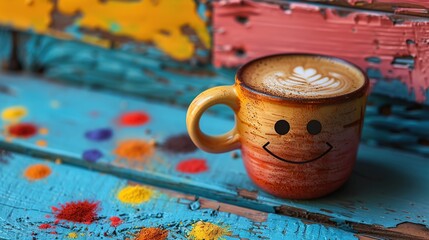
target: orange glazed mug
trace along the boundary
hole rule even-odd
[[[237,72],[234,85],[214,87],[205,91],[195,98],[189,107],[187,115],[187,127],[191,138],[198,147],[208,152],[219,153],[240,148],[247,173],[256,185],[268,193],[282,198],[301,199],[317,198],[332,192],[345,183],[352,171],[356,158],[364,117],[366,100],[369,87],[369,80],[359,68],[348,62],[332,57],[308,54],[279,54],[256,59],[242,66]],[[235,127],[224,135],[210,136],[202,132],[199,126],[200,117],[210,107],[217,104],[225,104],[234,110],[236,119]]]

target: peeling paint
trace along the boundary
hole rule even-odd
[[[325,8],[302,3],[292,3],[285,9],[278,5],[240,0],[242,1],[223,1],[214,3],[214,65],[221,66],[233,67],[260,56],[282,52],[305,52],[337,56],[355,63],[364,69],[377,72],[377,80],[387,81],[398,79],[408,87],[408,91],[414,93],[417,101],[423,102],[429,86],[429,44],[429,23],[409,17],[403,17],[384,15],[376,15],[364,12],[352,11],[345,13],[333,8]],[[412,65],[396,64],[398,59],[408,59]],[[376,63],[367,61],[366,59],[376,57],[380,60]],[[248,19],[245,23],[237,20],[237,16]]]

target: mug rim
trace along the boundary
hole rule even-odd
[[[336,57],[320,54],[293,52],[291,53],[282,53],[267,55],[259,57],[247,62],[239,68],[236,74],[235,79],[236,83],[249,92],[260,96],[266,98],[277,101],[287,101],[299,103],[333,103],[342,102],[359,97],[367,93],[370,83],[368,76],[364,72],[360,67],[355,64],[343,59]],[[347,65],[353,68],[362,74],[364,78],[364,82],[362,86],[353,91],[346,94],[336,96],[332,97],[310,98],[300,97],[287,97],[270,94],[257,90],[251,87],[242,81],[243,77],[243,71],[250,65],[258,61],[266,59],[281,56],[296,56],[317,57],[321,57],[327,59],[332,60],[343,65]]]

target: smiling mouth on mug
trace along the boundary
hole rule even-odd
[[[324,152],[322,153],[318,156],[314,158],[308,160],[302,161],[298,161],[288,160],[281,157],[275,154],[268,149],[268,144],[269,146],[270,142],[267,142],[264,146],[263,144],[263,149],[267,152],[272,156],[281,161],[293,164],[303,164],[312,162],[317,160],[321,158],[325,155],[330,152],[333,147],[329,142],[325,142],[328,147],[328,149]]]

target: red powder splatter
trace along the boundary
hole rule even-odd
[[[37,126],[31,123],[19,123],[17,124],[11,125],[8,129],[9,134],[15,137],[25,138],[29,138],[33,136],[37,133]]]
[[[40,226],[39,224],[39,229],[47,229],[52,228],[54,227],[49,224],[41,224]]]
[[[194,174],[204,172],[208,170],[208,167],[205,159],[189,159],[181,162],[176,166],[176,170],[181,172],[186,173]]]
[[[116,216],[114,216],[110,218],[111,224],[111,226],[116,227],[118,227],[121,223],[122,225],[122,220],[118,217]]]
[[[150,119],[149,115],[143,112],[139,111],[135,111],[131,112],[125,113],[119,117],[119,124],[125,126],[139,126],[147,123]]]
[[[60,204],[60,208],[52,207],[53,213],[58,220],[65,220],[78,223],[91,224],[95,220],[97,216],[97,212],[99,209],[99,202],[91,202],[86,200],[84,201],[69,202],[64,204]]]

